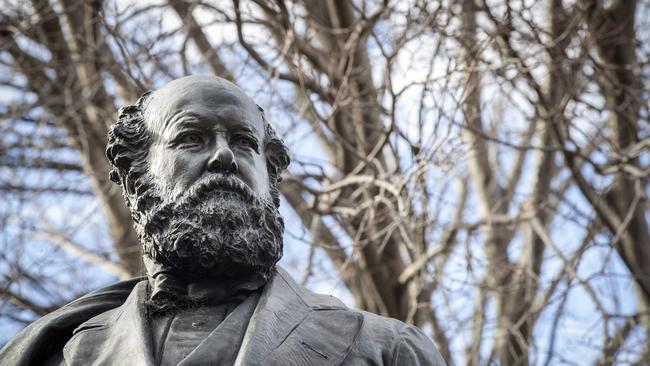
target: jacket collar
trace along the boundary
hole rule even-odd
[[[249,322],[235,365],[236,366],[260,365],[269,353],[278,347],[287,337],[305,318],[310,311],[310,307],[295,289],[296,285],[284,270],[279,269],[259,300],[257,307]]]
[[[339,365],[350,351],[360,332],[363,322],[363,316],[359,313],[346,311],[345,305],[339,300],[331,296],[317,295],[296,284],[288,273],[281,268],[277,268],[274,278],[265,290],[249,323],[235,366],[278,365],[289,365],[300,355],[301,364],[318,365]],[[325,319],[326,324],[317,321]],[[327,334],[328,330],[336,333]]]
[[[308,335],[309,327],[301,327],[314,311],[336,311],[346,309],[339,300],[329,296],[316,295],[297,285],[283,269],[278,268],[272,279],[265,287],[249,323],[235,363],[236,366],[254,366],[264,364],[269,357],[282,359],[282,355],[296,346],[280,347],[288,340]],[[105,365],[119,364],[154,365],[150,331],[145,312],[144,302],[147,298],[147,281],[142,281],[136,285],[124,304],[87,321],[76,329],[73,336],[64,349],[64,357],[69,366],[84,365]],[[311,343],[305,346],[313,350],[314,361],[311,365],[338,365],[349,351],[361,328],[363,316],[349,315],[341,325],[349,329],[336,329],[344,333],[333,342],[329,339],[318,340],[324,345]],[[323,354],[318,349],[327,349],[328,355],[319,359]],[[200,347],[212,347],[208,342],[204,342]]]
[[[103,365],[126,364],[149,366],[154,364],[150,331],[145,312],[144,304],[147,298],[147,280],[136,283],[131,293],[122,306],[103,313],[83,323],[74,330],[72,337],[63,350],[64,358],[68,365],[73,366],[80,365]]]

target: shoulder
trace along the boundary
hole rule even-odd
[[[276,267],[275,277],[271,282],[282,281],[283,286],[272,286],[280,291],[287,289],[306,306],[316,310],[321,309],[344,310],[348,310],[345,304],[339,299],[331,295],[320,294],[313,292],[301,285],[295,282],[290,274],[288,274],[282,267]]]
[[[445,362],[430,338],[419,328],[396,319],[380,316],[369,312],[354,310],[347,311],[361,313],[364,318],[364,325],[355,348],[360,356],[371,354],[381,358],[383,365],[419,365],[444,366]]]
[[[317,329],[320,340],[330,339],[340,341],[344,339],[351,342],[345,361],[343,365],[371,364],[384,365],[428,365],[439,366],[446,365],[430,338],[419,328],[395,319],[381,316],[371,313],[346,307],[343,302],[334,296],[315,293],[295,283],[287,273],[280,269],[278,274],[312,311],[309,320],[313,329]]]
[[[144,278],[135,278],[130,280],[119,282],[92,292],[76,300],[37,320],[25,328],[0,350],[0,365],[17,365],[42,364],[62,351],[63,346],[72,335],[73,330],[83,322],[104,312],[120,306],[128,296],[135,285]]]

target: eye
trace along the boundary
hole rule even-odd
[[[204,139],[202,135],[196,132],[187,132],[189,133],[184,133],[180,135],[175,139],[174,144],[175,145],[183,147],[194,147],[202,145],[204,141]]]
[[[257,140],[249,136],[243,135],[235,135],[230,139],[230,144],[234,147],[242,147],[249,148],[253,150],[257,153],[259,153],[259,149],[258,145]]]

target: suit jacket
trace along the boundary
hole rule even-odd
[[[429,338],[419,329],[396,320],[361,311],[349,309],[339,300],[331,296],[315,294],[295,283],[283,269],[277,269],[276,273],[265,287],[249,323],[235,363],[236,366],[275,365],[289,366],[354,365],[444,365],[444,361]],[[89,294],[34,322],[20,333],[0,351],[0,365],[140,365],[145,366],[154,365],[151,337],[144,307],[147,282],[145,277],[117,283]],[[218,358],[220,344],[214,344],[209,337],[178,365],[186,366],[211,364],[208,360]]]

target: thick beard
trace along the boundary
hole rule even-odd
[[[180,197],[167,202],[154,192],[153,186],[147,194],[149,200],[157,203],[137,215],[141,219],[136,221],[136,228],[139,233],[144,255],[148,256],[156,262],[170,269],[178,275],[189,278],[218,278],[237,279],[256,273],[267,280],[275,265],[282,255],[284,223],[277,208],[271,201],[258,198],[252,190],[236,177],[219,174],[214,174],[206,177],[196,183]]]

